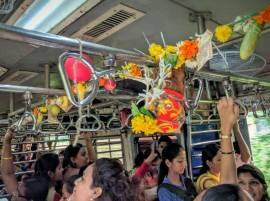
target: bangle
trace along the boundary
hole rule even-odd
[[[12,160],[14,158],[10,157],[3,157],[0,159],[5,160]]]
[[[225,152],[221,151],[221,154],[228,155],[235,153],[234,152],[234,151],[229,152]]]
[[[231,135],[222,135],[221,133],[220,138],[221,139],[231,139]]]

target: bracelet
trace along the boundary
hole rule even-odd
[[[221,133],[220,138],[221,139],[231,139],[232,136],[230,135],[222,135]]]
[[[229,152],[225,152],[221,151],[221,154],[228,155],[235,153],[234,152],[234,151]]]
[[[14,158],[10,157],[3,157],[0,159],[5,160],[12,160]]]

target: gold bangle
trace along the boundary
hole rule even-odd
[[[231,135],[220,135],[220,138],[223,139],[231,139]]]
[[[0,159],[5,160],[12,160],[14,158],[10,157],[3,157]]]

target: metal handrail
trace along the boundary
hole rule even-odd
[[[32,95],[30,91],[26,91],[24,95],[25,103],[25,111],[24,113],[19,120],[15,126],[16,127],[15,130],[17,133],[21,133],[19,132],[23,131],[23,123],[25,119],[30,117],[31,121],[32,119],[33,124],[32,128],[30,130],[34,132],[36,131],[36,125],[37,121],[35,116],[34,115],[31,110],[31,101]]]
[[[203,89],[203,81],[198,77],[192,77],[192,78],[187,80],[185,84],[185,95],[186,101],[185,99],[185,104],[187,108],[188,109],[193,111],[198,107],[199,101],[200,101]],[[187,96],[189,88],[193,85],[196,80],[199,82],[199,88],[197,92],[197,94],[194,101],[189,99]]]
[[[116,115],[117,110],[115,109],[113,112],[112,116],[108,121],[106,127],[109,129],[123,129],[124,126],[122,124],[119,116]],[[118,127],[111,127],[111,126],[113,122],[119,122],[120,124],[120,126]]]
[[[37,132],[40,134],[58,134],[63,133],[65,129],[64,128],[61,122],[58,122],[52,123],[47,120],[42,121],[40,124],[39,124]],[[47,131],[42,129],[42,127],[44,124],[45,126],[47,122],[47,124],[58,125],[57,128],[57,130],[55,131]]]
[[[82,132],[94,132],[100,130],[102,128],[102,124],[99,118],[96,116],[92,114],[87,114],[80,116],[78,120],[76,121],[76,125],[77,131]],[[92,118],[96,121],[93,122],[96,122],[98,126],[95,128],[93,128],[93,126],[90,128],[83,128],[81,127],[82,123],[82,120],[86,118]]]

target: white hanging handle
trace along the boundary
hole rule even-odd
[[[47,120],[45,120],[41,122],[38,127],[37,133],[42,134],[47,134],[45,135],[49,134],[47,135],[52,134],[58,134],[64,132],[65,129],[64,128],[61,122],[58,122],[52,123]],[[46,131],[42,130],[42,126],[46,124],[51,124],[58,125],[56,131]]]
[[[94,132],[100,130],[102,128],[102,124],[100,120],[99,121],[98,117],[92,114],[87,114],[80,116],[76,123],[76,127],[78,131],[83,132]],[[96,121],[94,121],[96,125],[97,123],[97,127],[95,129],[92,125],[92,128],[82,128],[82,123],[83,119],[85,119],[86,118],[91,118],[95,120]]]
[[[127,117],[126,122],[125,120],[125,125],[127,128],[131,128],[131,124],[130,126],[129,123],[133,115],[131,114],[130,113]]]
[[[122,126],[121,121],[119,117],[117,117],[115,112],[114,111],[112,116],[107,123],[106,127],[109,129],[123,129],[124,126]],[[118,127],[111,127],[113,122],[119,122],[120,126]]]
[[[25,119],[29,119],[30,118],[32,120],[33,124],[32,128],[29,130],[34,131],[36,131],[36,123],[37,121],[35,117],[32,112],[25,111],[25,113],[23,114],[18,122],[16,131],[20,132],[23,131],[23,123]]]
[[[103,75],[107,74],[111,74],[115,70],[111,69],[99,72],[95,71],[95,70],[89,62],[80,54],[72,52],[66,52],[59,56],[58,68],[67,96],[71,103],[77,107],[82,107],[92,102],[98,92],[99,86],[98,78]],[[65,60],[70,57],[71,57],[75,58],[79,60],[87,66],[92,73],[91,81],[92,87],[91,86],[91,91],[83,100],[77,101],[72,91],[71,85],[65,70],[64,65]]]
[[[25,103],[26,104],[25,107],[25,111],[24,113],[19,120],[16,126],[18,128],[14,129],[19,132],[23,131],[23,123],[25,119],[29,119],[29,117],[31,121],[32,119],[33,124],[32,128],[29,130],[35,132],[36,130],[36,125],[37,121],[35,116],[34,115],[31,110],[31,101],[32,95],[30,91],[26,91],[24,95]]]
[[[191,115],[191,118],[194,117],[200,121],[200,123],[198,124],[202,125],[203,123],[203,119],[201,115],[197,113],[193,112]]]
[[[193,111],[198,107],[199,101],[200,101],[203,90],[203,82],[200,78],[196,77],[192,77],[192,78],[187,80],[185,84],[185,104],[187,108],[188,109]],[[199,84],[199,86],[196,97],[195,97],[194,101],[192,100],[187,97],[188,91],[193,85],[194,87],[194,82],[197,80]]]

